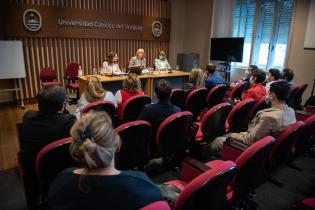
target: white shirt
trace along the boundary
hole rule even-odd
[[[105,62],[103,62],[102,68],[100,73],[102,74],[106,73],[107,74],[111,73],[115,74],[117,73],[121,73],[121,71],[118,64],[116,63],[114,63],[111,65],[110,66],[106,60]]]

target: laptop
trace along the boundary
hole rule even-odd
[[[129,69],[129,73],[134,73],[138,75],[140,75],[142,72],[143,68],[138,66],[136,67],[130,67]]]

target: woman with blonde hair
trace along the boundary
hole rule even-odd
[[[146,62],[145,53],[143,49],[138,49],[135,56],[133,57],[131,57],[129,64],[129,68],[133,67],[137,67],[146,68]]]
[[[122,108],[128,99],[132,98],[132,97],[140,95],[144,95],[144,93],[141,89],[141,83],[139,79],[136,74],[132,73],[129,73],[127,77],[122,83],[123,89],[117,91],[115,95],[116,101],[118,105],[117,113],[120,120],[122,120]]]
[[[184,84],[183,90],[186,92],[189,92],[200,87],[203,87],[204,85],[204,74],[202,70],[203,69],[197,68],[193,68],[190,74],[188,82]]]
[[[73,126],[71,130],[71,135],[73,139],[70,148],[70,154],[74,160],[80,164],[80,168],[69,168],[60,173],[51,185],[48,196],[48,203],[51,210],[83,210],[87,209],[100,210],[105,209],[109,210],[124,209],[139,209],[151,203],[162,199],[159,189],[155,186],[145,173],[137,171],[121,171],[115,168],[115,154],[120,146],[120,140],[119,136],[114,129],[110,117],[104,112],[98,112],[90,111],[82,116]]]
[[[112,92],[108,91],[103,88],[101,83],[98,77],[94,76],[90,76],[88,80],[87,86],[80,98],[78,102],[79,107],[78,108],[75,112],[74,114],[78,119],[80,116],[81,110],[87,105],[90,103],[97,101],[104,100],[112,102],[115,106],[116,108],[117,106],[117,104],[114,96]]]

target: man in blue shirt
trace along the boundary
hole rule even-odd
[[[224,79],[220,76],[215,74],[216,66],[213,64],[211,63],[206,66],[205,77],[205,87],[209,90],[210,90],[215,86],[219,84],[223,84],[224,83]]]
[[[152,134],[153,140],[155,139],[156,133],[160,124],[168,117],[171,115],[181,111],[180,107],[175,106],[170,103],[170,97],[172,92],[172,88],[170,87],[168,82],[165,80],[160,80],[155,88],[155,92],[159,100],[157,103],[153,104],[149,104],[145,105],[140,114],[138,118],[138,120],[143,120],[147,121],[151,124],[152,128]],[[156,150],[155,141],[153,141],[151,145],[151,152],[156,152],[153,150]]]

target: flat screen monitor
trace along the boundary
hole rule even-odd
[[[220,61],[241,62],[242,62],[243,58],[243,56],[244,38],[211,38],[211,45],[210,60]]]

